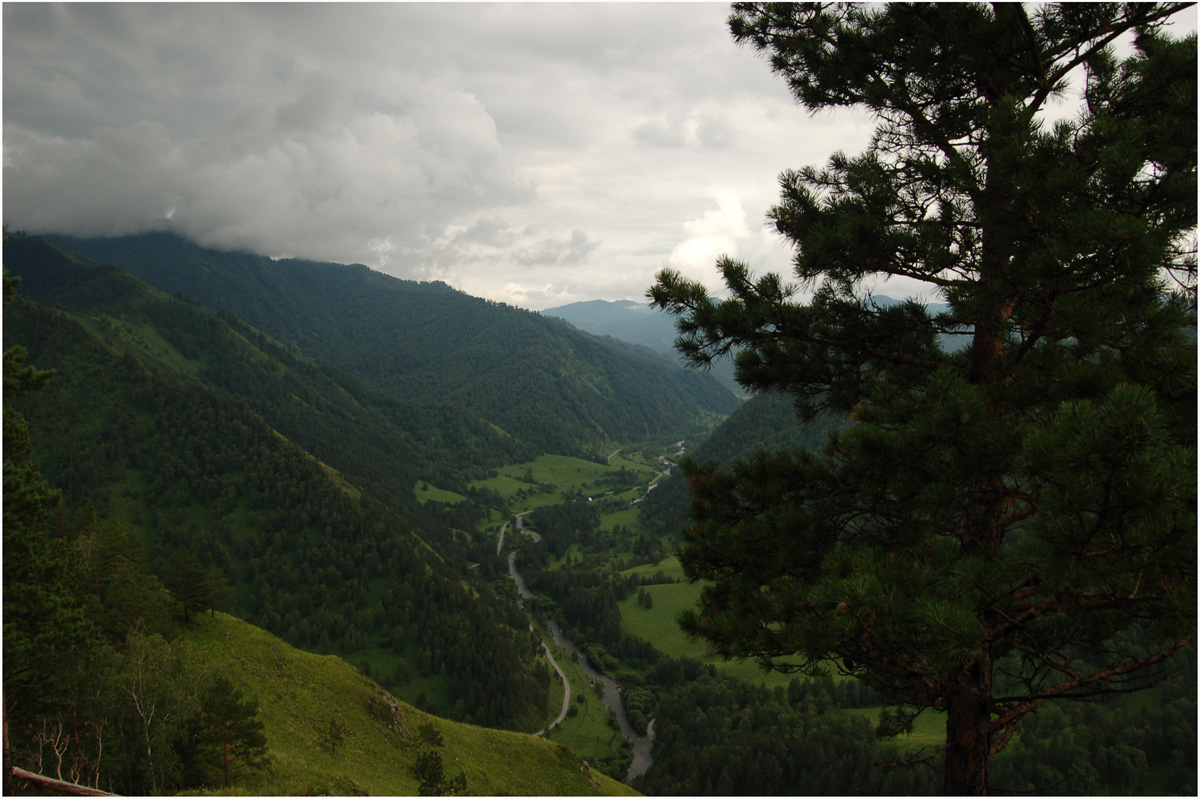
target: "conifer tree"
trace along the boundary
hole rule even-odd
[[[229,787],[231,775],[241,769],[257,769],[266,765],[268,748],[263,723],[259,718],[259,702],[247,696],[224,675],[215,675],[201,697],[201,719],[204,726],[204,741],[220,761],[224,786]]]
[[[166,575],[167,586],[182,606],[184,625],[189,624],[192,613],[203,611],[205,607],[213,601],[213,588],[210,574],[199,562],[191,552],[183,547],[177,549],[175,561],[170,566]]]
[[[817,453],[762,453],[727,470],[689,464],[693,520],[681,558],[689,578],[707,580],[698,609],[685,615],[683,627],[728,657],[751,658],[783,671],[836,671],[864,680],[895,705],[890,729],[902,729],[916,711],[936,707],[947,712],[944,751],[944,790],[955,795],[988,792],[988,759],[1007,744],[1021,718],[1048,702],[1140,688],[1195,634],[1195,369],[1196,37],[1171,38],[1162,24],[1187,4],[884,4],[736,4],[729,22],[734,39],[763,53],[810,112],[851,106],[872,112],[879,123],[867,151],[781,175],[782,198],[769,217],[794,248],[794,283],[726,257],[718,262],[729,296],[722,300],[676,272],[663,270],[648,296],[677,317],[680,352],[696,366],[733,353],[739,382],[753,391],[789,393],[803,419],[842,413],[852,420]],[[1053,123],[1047,115],[1073,79],[1083,92],[1079,114]],[[873,300],[875,290],[911,293],[916,299],[896,304]],[[1118,58],[1113,43],[1127,33],[1133,53]]]

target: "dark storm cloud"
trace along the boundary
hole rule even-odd
[[[129,4],[4,5],[4,222],[14,229],[105,235],[156,229],[173,229],[209,246],[366,264],[403,277],[439,277],[480,295],[531,302],[580,299],[597,290],[638,297],[661,264],[713,249],[695,238],[711,228],[697,224],[731,193],[756,214],[766,211],[780,170],[816,160],[866,126],[803,118],[764,63],[732,45],[723,24],[727,6],[664,4]],[[743,225],[742,250],[760,234]],[[707,243],[730,241],[727,231]]]

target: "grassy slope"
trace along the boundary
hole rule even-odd
[[[408,771],[418,751],[414,733],[423,722],[432,722],[447,739],[442,753],[448,774],[465,771],[469,793],[476,795],[629,795],[633,791],[592,769],[583,769],[580,758],[565,747],[534,736],[471,726],[439,719],[400,703],[395,718],[401,731],[396,733],[370,713],[371,700],[391,699],[377,686],[339,658],[303,653],[262,630],[222,613],[213,618],[204,617],[184,639],[184,646],[203,663],[228,673],[233,681],[259,700],[273,764],[268,771],[241,779],[229,792],[253,795],[345,794],[364,791],[373,795],[416,795],[418,784]],[[333,717],[351,729],[341,749],[331,755],[320,743]]]

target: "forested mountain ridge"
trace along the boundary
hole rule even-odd
[[[343,371],[290,350],[230,314],[216,314],[181,299],[166,296],[117,267],[90,262],[56,248],[37,238],[11,237],[5,245],[6,267],[22,279],[21,296],[47,305],[106,321],[92,325],[90,330],[118,350],[158,369],[229,391],[265,417],[281,434],[293,439],[322,460],[401,505],[412,505],[410,487],[417,478],[434,479],[450,487],[458,487],[469,472],[480,472],[501,463],[533,456],[532,447],[500,432],[473,412],[452,402],[418,403],[402,401],[376,390]]]
[[[578,328],[597,335],[604,335],[639,344],[675,357],[674,344],[676,334],[673,319],[650,307],[628,300],[614,301],[592,300],[546,309],[541,312],[544,316],[560,317]]]
[[[509,433],[548,451],[570,454],[595,453],[606,441],[636,439],[678,429],[682,423],[734,410],[738,400],[710,377],[649,356],[638,357],[548,317],[468,296],[445,285],[400,280],[362,267],[294,260],[276,261],[256,255],[210,251],[171,234],[158,233],[105,239],[47,237],[67,250],[123,267],[163,291],[184,294],[215,310],[226,310],[282,342],[353,373],[376,388],[406,399],[439,402],[449,399],[465,404]]]
[[[676,333],[673,319],[655,309],[629,300],[613,301],[591,300],[543,310],[541,315],[562,319],[579,329],[595,335],[646,347],[659,353],[676,363],[680,362],[674,347]],[[709,373],[719,383],[739,397],[744,393],[734,378],[734,369],[731,357],[715,361]]]
[[[183,548],[206,568],[218,570],[233,587],[233,610],[300,647],[341,654],[359,664],[374,663],[380,680],[393,685],[424,679],[430,705],[445,715],[492,726],[526,729],[540,721],[548,683],[515,605],[486,584],[489,569],[467,570],[468,560],[491,544],[451,529],[473,529],[474,505],[444,512],[412,498],[412,482],[433,470],[449,481],[462,472],[465,457],[497,462],[514,443],[486,424],[444,409],[405,406],[307,358],[298,357],[238,321],[155,291],[117,269],[74,260],[38,241],[12,237],[5,245],[6,269],[23,278],[22,290],[4,314],[5,340],[26,345],[31,362],[57,373],[44,389],[10,401],[28,420],[36,458],[51,485],[62,488],[69,507],[93,507],[98,515],[131,527],[144,543],[151,569],[163,575]],[[36,302],[36,295],[55,300],[58,309]],[[404,430],[406,423],[427,428],[419,435]]]

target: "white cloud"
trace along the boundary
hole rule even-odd
[[[685,222],[683,227],[686,238],[678,243],[665,260],[665,265],[694,280],[698,280],[712,292],[720,292],[723,284],[715,265],[718,258],[724,255],[734,258],[738,256],[739,245],[752,237],[745,212],[738,197],[729,194],[716,198],[717,209],[704,212],[704,216]]]

